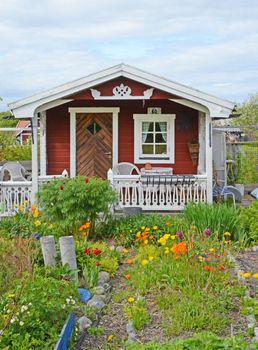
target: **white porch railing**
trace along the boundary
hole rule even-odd
[[[0,184],[0,217],[10,216],[16,213],[18,209],[22,206],[26,209],[30,208],[32,203],[31,204],[32,194],[32,181],[2,181]],[[39,185],[46,182],[53,180],[53,179],[63,177],[62,175],[49,175],[45,176],[38,176]]]
[[[139,207],[143,210],[159,211],[176,211],[183,210],[188,202],[192,202],[196,203],[203,202],[203,203],[207,202],[207,179],[206,175],[187,175],[183,176],[179,175],[154,177],[142,177],[139,175],[115,175],[109,170],[108,177],[118,194],[118,201],[117,208]]]

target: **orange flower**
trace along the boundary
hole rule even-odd
[[[204,270],[207,271],[214,271],[214,267],[213,267],[206,265],[205,267],[204,265]]]
[[[87,229],[92,225],[90,224],[92,223],[88,222],[86,223],[79,228],[79,231],[82,231]]]
[[[132,259],[128,259],[127,262],[129,265],[130,265],[134,263],[134,260]]]
[[[149,237],[150,240],[154,238],[151,234]]]
[[[175,254],[181,254],[183,255],[187,253],[187,251],[186,242],[182,241],[182,242],[173,245],[170,250]]]
[[[225,266],[223,265],[221,265],[220,268],[220,270],[225,270]]]
[[[131,279],[131,274],[127,274],[123,276],[128,280]]]

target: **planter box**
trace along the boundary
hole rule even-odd
[[[76,323],[76,317],[73,313],[69,315],[64,326],[63,327],[62,331],[61,331],[59,339],[55,346],[54,350],[67,350],[69,345],[69,344],[72,334],[74,328]]]

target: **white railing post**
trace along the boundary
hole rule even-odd
[[[38,120],[37,113],[34,113],[34,115],[32,119],[32,132],[33,136],[32,149],[32,198],[31,198],[33,203],[36,202],[36,194],[38,191]]]
[[[112,170],[113,169],[109,169],[107,173],[107,178],[110,182],[111,186],[113,186],[114,182],[114,174]]]

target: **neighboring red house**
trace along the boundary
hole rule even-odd
[[[208,202],[212,202],[212,131],[211,122],[212,118],[227,118],[234,107],[233,103],[213,96],[200,91],[157,76],[124,64],[116,66],[63,85],[45,92],[37,94],[9,105],[15,117],[20,118],[33,117],[33,127],[36,132],[39,116],[40,122],[40,175],[47,175],[60,174],[66,168],[71,176],[79,175],[96,176],[106,178],[108,170],[118,163],[123,162],[133,163],[139,168],[144,167],[147,162],[156,168],[173,168],[173,174],[186,174],[205,178],[205,195]],[[33,162],[33,180],[34,192],[37,188],[38,167],[37,162],[37,135],[34,131]]]
[[[19,120],[16,126],[16,129],[18,129],[15,133],[15,135],[17,143],[22,144],[20,145],[26,144],[28,139],[31,138],[31,122],[27,120]]]

